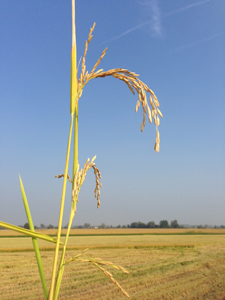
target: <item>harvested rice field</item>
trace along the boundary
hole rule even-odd
[[[169,299],[216,299],[220,300],[225,299],[225,230],[219,229],[211,230],[203,229],[199,230],[171,229],[108,229],[102,230],[96,229],[84,230],[72,230],[67,255],[67,260],[81,252],[86,248],[90,249],[81,255],[88,258],[92,257],[110,261],[127,269],[131,274],[125,274],[108,266],[105,267],[129,294],[132,299],[144,300]],[[32,243],[30,238],[21,236],[9,231],[0,230],[0,272],[1,276],[0,287],[0,300],[27,299],[44,299],[34,253],[32,249]],[[65,269],[59,299],[101,300],[127,299],[113,282],[94,266],[85,262],[72,262],[64,267]],[[54,253],[54,244],[50,245],[43,241],[39,241],[46,279],[49,287]],[[56,231],[45,230],[45,233],[55,235]]]

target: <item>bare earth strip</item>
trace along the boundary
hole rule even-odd
[[[167,299],[177,300],[182,299],[217,299],[222,300],[225,296],[225,236],[212,234],[208,235],[141,235],[82,236],[72,236],[69,246],[74,250],[68,250],[67,259],[81,252],[86,246],[90,249],[83,255],[87,257],[100,257],[105,260],[110,261],[123,266],[130,271],[129,276],[111,268],[107,268],[130,295],[132,299],[146,300]],[[0,300],[19,299],[44,299],[37,269],[34,253],[30,251],[26,252],[19,252],[15,249],[31,249],[32,245],[29,238],[0,238],[0,251],[4,248],[6,252],[0,252]],[[100,300],[106,300],[125,299],[121,292],[98,270],[94,266],[75,262],[65,266],[64,279],[59,299]],[[41,250],[41,253],[48,286],[49,285],[54,252]],[[44,249],[46,245],[39,242]],[[8,251],[11,247],[15,252]]]

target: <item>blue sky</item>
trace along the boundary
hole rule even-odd
[[[148,85],[157,95],[163,115],[159,128],[161,141],[159,154],[154,151],[155,127],[148,123],[141,134],[142,112],[134,113],[137,97],[132,95],[124,83],[113,78],[96,79],[88,83],[79,102],[79,162],[82,167],[87,158],[97,155],[96,163],[102,174],[101,206],[97,210],[94,196],[95,178],[90,170],[81,191],[74,225],[88,223],[98,225],[104,222],[109,225],[128,224],[134,221],[144,222],[176,219],[183,224],[204,224],[218,225],[225,224],[225,83],[225,25],[225,2],[221,0],[169,0],[140,0],[106,1],[76,0],[76,28],[78,59],[82,56],[90,27],[96,22],[94,33],[87,55],[87,67],[90,71],[104,48],[109,48],[100,66],[105,70],[118,67],[125,68],[140,74],[140,79]],[[20,190],[18,174],[21,174],[33,218],[35,224],[57,224],[61,197],[62,181],[53,177],[63,172],[65,160],[70,118],[69,106],[70,84],[71,18],[71,1],[55,1],[1,0],[0,5],[0,36],[1,40],[0,55],[0,140],[0,220],[15,224],[24,224],[26,220]],[[67,191],[63,224],[67,223],[70,207],[70,190]]]

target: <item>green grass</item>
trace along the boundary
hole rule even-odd
[[[91,248],[83,255],[89,257],[100,257],[105,260],[111,261],[128,269],[130,274],[123,274],[111,268],[107,268],[130,295],[132,299],[147,300],[154,299],[222,299],[225,295],[225,240],[223,235],[142,235],[106,236],[81,236],[71,237],[69,244],[69,249],[66,255],[66,260],[79,253],[86,247]],[[0,242],[0,249],[4,249],[8,252],[0,252],[0,271],[1,275],[0,288],[0,300],[22,299],[43,299],[43,293],[36,266],[35,255],[32,251],[32,242],[25,238],[2,238]],[[75,262],[65,266],[64,279],[58,299],[100,300],[125,299],[122,294],[111,281],[95,268],[80,262]],[[41,254],[46,276],[46,282],[49,287],[51,276],[51,271],[54,252],[41,250]],[[40,250],[46,246],[44,241],[39,241]],[[16,251],[17,249],[29,250],[25,253]],[[10,247],[14,252],[10,251]]]

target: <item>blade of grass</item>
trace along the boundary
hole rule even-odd
[[[41,280],[42,285],[45,297],[46,300],[48,299],[48,291],[44,274],[44,271],[41,258],[39,249],[37,241],[38,240],[34,237],[32,237],[32,240],[34,248],[37,261],[37,263]],[[34,232],[34,227],[31,214],[30,211],[26,195],[22,181],[22,180],[19,174],[21,190],[23,201],[25,209],[30,230]]]
[[[49,242],[56,243],[57,240],[54,238],[50,236],[43,234],[39,233],[35,231],[34,232],[30,230],[17,226],[1,221],[0,222],[0,227],[1,227],[18,232],[27,236],[28,236],[41,239]],[[60,245],[64,245],[64,243],[60,242]]]

